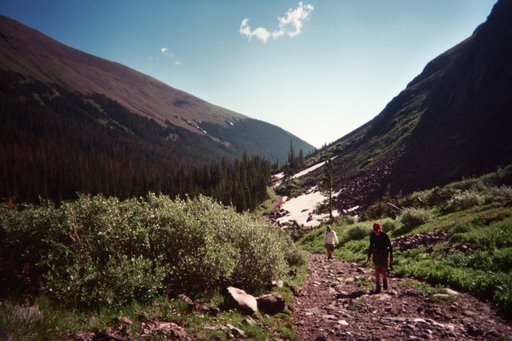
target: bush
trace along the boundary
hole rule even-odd
[[[430,189],[428,190],[420,191],[412,193],[406,197],[402,199],[399,203],[400,206],[411,207],[417,207],[415,208],[421,207],[425,208],[431,205],[430,199],[431,199],[433,192],[434,194],[435,189]]]
[[[412,228],[426,223],[430,221],[431,217],[430,212],[424,209],[418,208],[407,208],[402,211],[401,217],[400,215],[400,220],[406,229]]]
[[[0,252],[0,292],[5,295],[10,294],[34,294],[37,290],[37,285],[45,271],[36,265],[40,263],[42,253],[46,246],[44,239],[53,225],[61,219],[59,213],[52,204],[46,203],[41,207],[30,205],[23,205],[19,211],[2,207],[0,209],[0,239],[1,243]]]
[[[486,186],[481,180],[480,178],[467,178],[469,179],[465,179],[455,182],[454,182],[446,186],[447,188],[451,188],[460,191],[465,191],[472,190],[478,187]]]
[[[345,221],[347,225],[351,225],[355,224],[358,220],[357,217],[355,217],[350,215],[347,215],[343,216]]]
[[[355,225],[350,227],[346,232],[345,237],[345,241],[356,240],[360,240],[368,236],[372,232],[372,228],[364,225],[358,224]]]
[[[295,268],[305,265],[307,257],[305,252],[297,246],[297,244],[292,241],[289,237],[285,237],[287,238],[283,238],[283,247],[285,251],[285,259],[289,267],[295,267]]]
[[[472,190],[468,190],[458,194],[456,194],[448,201],[446,205],[443,209],[446,212],[452,212],[464,210],[483,204],[484,200],[481,194]]]
[[[395,230],[398,226],[397,221],[396,221],[392,219],[387,219],[383,221],[382,226],[383,231],[387,233],[388,232]]]
[[[206,197],[172,200],[166,196],[150,194],[146,199],[131,199],[123,201],[113,198],[82,196],[76,201],[65,203],[59,208],[29,206],[19,212],[4,210],[0,211],[1,235],[3,244],[9,246],[9,252],[20,250],[21,256],[11,257],[0,263],[0,273],[18,275],[29,269],[28,281],[45,294],[65,304],[72,304],[87,307],[98,307],[106,305],[122,305],[132,301],[149,301],[159,295],[185,293],[192,295],[204,295],[228,284],[237,285],[249,290],[264,286],[287,272],[289,263],[300,264],[300,252],[292,247],[292,242],[270,226],[259,221],[249,214],[238,214],[231,208],[226,208]],[[0,253],[2,257],[9,253],[3,249]],[[2,285],[9,285],[4,279]]]
[[[303,180],[298,178],[294,178],[284,182],[276,188],[276,194],[277,194],[281,196],[287,196],[292,197],[296,196],[301,193],[302,189],[303,189]]]
[[[393,217],[393,218],[397,216],[399,212],[399,208],[384,201],[380,201],[373,204],[363,211],[361,218],[361,220],[373,220],[382,218],[387,217]]]
[[[429,207],[437,206],[445,204],[448,200],[450,200],[457,192],[458,194],[458,190],[452,188],[446,187],[436,187],[429,193],[426,199]]]
[[[469,232],[471,229],[471,227],[469,225],[465,224],[456,224],[458,225],[454,225],[451,229],[452,233],[457,234],[461,234]]]
[[[500,187],[490,187],[483,193],[484,199],[483,199],[486,204],[491,204],[495,203],[503,206],[512,204],[512,187],[502,186]]]
[[[347,215],[342,214],[334,218],[334,224],[336,224],[338,226],[351,225],[355,224],[358,220],[358,217]]]

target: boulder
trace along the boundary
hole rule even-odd
[[[229,286],[227,289],[224,299],[224,303],[227,308],[239,309],[242,313],[252,315],[258,311],[258,305],[257,301],[255,297],[251,295],[246,293],[244,290]]]
[[[24,307],[16,305],[13,309],[14,309],[14,313],[19,317],[23,319],[35,321],[38,321],[43,320],[43,315],[39,308],[37,304],[36,305],[28,307]]]
[[[258,309],[265,313],[270,314],[275,314],[284,311],[285,307],[285,301],[282,296],[276,293],[272,293],[270,294],[264,295],[257,298]]]
[[[246,333],[242,330],[230,324],[226,324],[226,326],[228,329],[232,334],[234,338],[238,339],[243,338],[247,338],[247,337]]]

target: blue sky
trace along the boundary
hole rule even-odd
[[[485,20],[496,0],[312,0],[303,2],[287,0],[180,0],[0,0],[0,13],[17,20],[77,49],[121,63],[210,102],[255,118],[275,124],[318,147],[336,140],[370,120],[420,72],[428,61],[470,36],[474,29]]]

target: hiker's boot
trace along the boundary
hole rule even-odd
[[[377,294],[381,293],[381,289],[380,284],[381,283],[377,282],[375,292]]]
[[[383,289],[386,290],[388,289],[388,286],[387,279],[384,279],[383,282]]]

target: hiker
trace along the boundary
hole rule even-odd
[[[328,225],[324,235],[324,245],[326,249],[327,255],[327,260],[331,260],[332,259],[332,255],[334,251],[335,246],[338,242],[338,239],[335,231],[331,229],[332,228]]]
[[[376,286],[375,293],[381,293],[380,280],[380,275],[382,275],[383,281],[383,287],[386,291],[388,289],[387,278],[388,254],[389,252],[389,266],[392,271],[393,267],[393,261],[392,246],[389,238],[386,233],[382,231],[382,227],[380,222],[375,222],[373,225],[373,231],[370,236],[370,243],[368,252],[367,261],[369,263],[373,253],[373,262],[375,266],[376,278]]]

